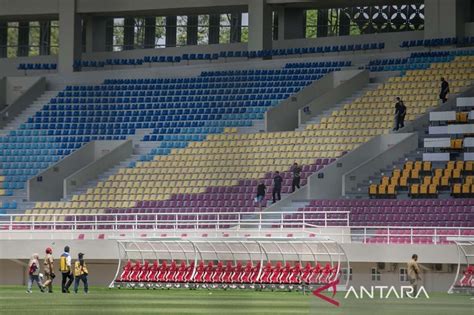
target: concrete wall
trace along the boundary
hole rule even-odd
[[[289,98],[281,102],[276,106],[271,108],[265,112],[265,126],[267,132],[282,131],[287,131],[296,129],[298,126],[298,110],[312,101],[320,95],[321,95],[326,91],[334,88],[334,73],[326,74],[323,78],[314,82]]]
[[[338,102],[348,97],[367,84],[369,77],[368,71],[358,70],[345,70],[343,71],[333,72],[326,75],[320,80],[314,82],[289,98],[281,102],[276,106],[269,109],[265,114],[265,124],[267,132],[294,130],[302,123],[326,110]],[[309,106],[311,110],[311,115],[302,114],[302,107]]]
[[[40,77],[6,77],[6,90],[7,94],[6,103],[10,105],[14,103],[23,95],[28,92],[30,88],[34,86],[38,81],[42,81],[44,79]]]
[[[321,114],[336,104],[351,96],[365,87],[369,82],[369,70],[350,70],[346,71],[333,72],[334,88],[324,91],[319,97],[307,104],[310,110],[310,114],[304,113],[302,109],[299,109],[298,114],[298,121],[300,126],[311,119],[311,118]]]
[[[265,211],[279,211],[283,208],[291,205],[293,201],[315,199],[338,199],[342,194],[343,180],[343,175],[369,160],[377,156],[396,144],[406,141],[414,135],[411,134],[389,134],[378,136],[363,144],[320,171],[312,175],[308,179],[308,184],[295,192],[285,197],[280,201],[267,207]]]
[[[88,283],[92,286],[107,286],[114,277],[117,266],[117,260],[96,260],[87,258],[87,252],[84,252],[89,274]],[[0,260],[0,285],[25,285],[26,287],[28,277],[26,264],[28,263],[28,259],[24,259],[20,260]],[[61,292],[61,277],[57,270],[59,261],[58,256],[62,253],[62,249],[58,249],[54,254],[55,258],[55,266],[56,272],[59,276],[53,282],[53,292]],[[40,262],[44,259],[43,249],[41,248],[38,252],[40,256]],[[77,258],[77,251],[72,252],[72,257],[73,263]],[[33,291],[38,290],[37,287],[33,287]],[[41,263],[40,271],[42,272],[43,268]],[[80,291],[83,287],[81,283]]]
[[[375,137],[368,142],[363,144],[353,151],[347,154],[328,167],[325,168],[316,174],[309,177],[307,199],[318,199],[325,198],[334,199],[342,196],[342,175],[360,165],[384,152],[389,148],[406,141],[412,142],[413,134],[388,134]],[[399,146],[398,149],[402,150],[405,146]]]
[[[465,24],[470,21],[471,17],[471,5],[470,0],[432,0],[428,1],[425,1],[425,18],[424,37],[427,39],[436,38],[455,37],[462,38],[465,34]]]
[[[465,36],[470,36],[470,37],[474,36],[474,22],[469,22],[471,23],[466,23],[465,26]]]
[[[47,56],[37,56],[27,57],[5,58],[0,58],[0,67],[2,75],[9,76],[25,76],[25,72],[17,70],[18,65],[21,63],[57,63],[57,56],[53,55]],[[26,74],[29,76],[35,76],[50,73],[47,71],[34,70],[36,71],[28,71]]]
[[[353,244],[341,244],[348,256],[353,273],[350,285],[358,286],[383,285],[407,285],[399,281],[399,268],[406,268],[406,263],[414,252],[419,255],[419,261],[424,267],[431,268],[434,263],[451,264],[451,272],[445,272],[423,271],[423,283],[428,291],[447,291],[454,278],[456,270],[454,264],[457,264],[457,250],[455,245],[410,245],[408,252],[407,245],[363,244]],[[57,266],[59,256],[66,245],[70,246],[73,259],[75,259],[78,252],[84,252],[90,273],[89,278],[91,285],[107,286],[113,278],[117,267],[118,250],[115,240],[72,240],[66,241],[57,239],[48,241],[35,239],[20,241],[0,241],[0,284],[24,285],[26,281],[26,270],[24,266],[32,253],[39,253],[42,260],[45,247],[52,247]],[[385,262],[386,269],[381,271],[381,282],[371,282],[371,268],[376,267],[378,262]],[[56,280],[55,287],[61,283]]]
[[[46,80],[42,77],[31,77],[9,78],[11,77],[5,79],[6,87],[5,86],[6,103],[7,107],[0,112],[1,121],[0,119],[0,128],[3,128],[19,114],[29,106],[46,91]]]
[[[391,165],[395,161],[403,157],[407,153],[418,148],[418,135],[413,133],[404,141],[395,144],[379,154],[353,169],[343,175],[343,180],[342,195],[344,196],[353,189],[355,189],[357,185],[361,180],[365,179],[375,171],[384,168],[388,165]]]
[[[352,44],[359,44],[377,42],[385,42],[386,46],[386,50],[400,51],[401,47],[397,46],[404,40],[423,39],[423,31],[416,31],[414,32],[384,33],[380,34],[371,34],[352,36],[329,37],[312,39],[303,39],[283,40],[273,41],[272,45],[273,49],[290,48],[309,47],[329,45]],[[118,52],[94,52],[82,54],[82,60],[105,60],[111,58],[143,58],[144,56],[181,55],[187,53],[213,53],[222,51],[247,50],[247,43],[232,43],[230,44],[198,45],[192,46],[161,48],[163,49],[141,49],[129,50]],[[2,69],[2,75],[15,76],[24,76],[26,72],[16,70],[19,63],[58,63],[58,56],[36,56],[34,57],[0,58],[0,69]],[[28,71],[27,76],[54,74],[54,72],[44,71],[39,70],[37,71]],[[114,69],[133,69],[132,67],[126,66],[114,66]],[[332,60],[340,58],[339,54],[329,54],[332,58]],[[326,57],[319,54],[317,58]],[[225,61],[217,60],[218,64]],[[89,70],[85,68],[83,71]]]
[[[28,180],[27,185],[27,193],[29,201],[59,201],[63,196],[63,180],[78,170],[90,163],[94,160],[94,146],[93,142],[90,142],[63,159],[51,166],[34,177]]]
[[[0,110],[3,110],[3,108],[6,104],[6,78],[0,78]]]
[[[120,140],[118,141],[98,141],[90,142],[63,159],[29,180],[27,184],[27,192],[29,201],[57,201],[63,198],[64,186],[64,179],[75,173],[101,157],[107,155],[114,149],[125,141]],[[88,177],[85,174],[82,178]]]
[[[131,156],[133,152],[132,140],[127,140],[111,150],[107,153],[99,154],[101,152],[95,152],[97,153],[94,161],[76,172],[64,180],[64,190],[63,195],[66,196],[89,181],[97,178],[101,174],[123,160]]]
[[[380,281],[372,281],[372,276],[371,274],[372,268],[377,268],[377,262],[367,263],[351,263],[352,273],[352,281],[348,284],[353,286],[359,295],[359,287],[364,286],[370,290],[370,286],[396,286],[398,293],[401,286],[409,286],[409,281],[400,281],[400,269],[402,268],[407,269],[406,261],[401,261],[395,263],[385,264],[386,268],[380,271]],[[428,294],[432,292],[447,292],[453,282],[455,275],[455,270],[454,265],[449,265],[451,272],[437,272],[430,270],[422,270],[420,285],[423,285]],[[425,267],[432,268],[432,264],[423,264],[422,260],[420,263]],[[383,294],[387,294],[388,289],[386,289]],[[383,305],[381,309],[385,309]],[[343,298],[339,298],[340,301]],[[339,294],[338,296],[343,296]]]

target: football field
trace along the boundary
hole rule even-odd
[[[54,294],[42,293],[36,288],[32,294],[27,294],[24,287],[12,286],[0,286],[0,314],[138,314],[246,314],[325,314],[375,315],[379,314],[396,315],[406,314],[429,315],[469,315],[474,313],[474,302],[469,295],[449,295],[445,293],[430,293],[430,299],[422,298],[416,300],[389,298],[390,299],[358,300],[353,297],[344,300],[344,293],[340,292],[335,296],[340,303],[340,307],[336,307],[311,295],[304,295],[298,292],[261,292],[237,290],[203,290],[173,289],[169,290],[123,289],[108,289],[100,287],[92,287],[89,294],[80,293],[61,294],[56,286]]]

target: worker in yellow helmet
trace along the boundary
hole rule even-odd
[[[83,258],[84,254],[79,252],[78,256],[78,260],[75,262],[74,267],[74,274],[75,278],[74,287],[74,292],[77,294],[80,281],[82,280],[82,281],[84,285],[84,291],[87,295],[88,291],[88,271],[87,266]]]

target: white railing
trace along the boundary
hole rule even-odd
[[[300,228],[304,226],[322,227],[333,226],[349,226],[349,217],[350,211],[314,211],[296,212],[227,212],[183,213],[124,213],[116,214],[112,213],[100,214],[36,214],[0,215],[0,231],[29,230],[56,230],[60,231],[69,230],[142,230],[146,229],[157,230],[170,229],[174,230],[191,229],[227,229],[231,227],[235,229],[246,228],[260,229],[265,228]]]
[[[357,242],[371,244],[444,244],[455,244],[447,238],[455,237],[474,237],[474,227],[420,227],[380,226],[351,226],[351,240],[353,243]]]
[[[0,234],[9,239],[34,239],[35,235],[54,239],[63,237],[71,239],[86,235],[87,239],[126,237],[138,238],[143,237],[226,237],[257,237],[318,236],[335,239],[342,243],[386,244],[454,244],[449,238],[474,237],[474,227],[445,227],[357,226],[350,225],[349,217],[350,211],[306,211],[304,212],[221,212],[191,213],[83,214],[66,215],[50,214],[36,214],[0,215]]]

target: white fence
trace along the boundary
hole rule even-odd
[[[0,215],[0,231],[27,230],[56,230],[60,231],[69,230],[158,230],[208,229],[249,228],[253,229],[272,228],[300,228],[304,226],[320,227],[335,226],[349,226],[349,217],[350,211],[314,211],[296,212],[228,212],[172,213],[125,213],[115,214],[111,213],[91,214],[36,214]]]

